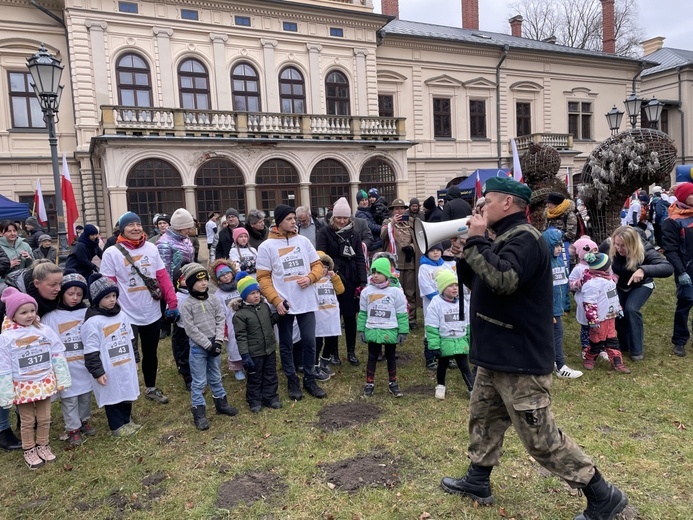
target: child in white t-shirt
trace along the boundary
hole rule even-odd
[[[256,268],[257,250],[248,244],[249,238],[248,231],[243,227],[238,227],[233,230],[233,235],[234,243],[229,252],[229,260],[234,263],[235,272],[244,271],[254,278],[256,278]]]
[[[318,297],[318,310],[316,314],[316,370],[321,372],[330,377],[336,374],[329,366],[332,356],[338,356],[338,340],[341,335],[340,310],[337,295],[344,294],[345,288],[339,275],[334,272],[334,263],[331,257],[321,251],[317,252],[323,265],[323,276],[314,284]]]
[[[230,303],[234,300],[240,297],[237,287],[237,283],[235,279],[238,272],[236,264],[229,259],[217,259],[208,269],[209,276],[212,282],[217,286],[217,291],[213,294],[221,302],[226,314],[225,329],[225,339],[227,343],[228,369],[234,372],[234,376],[236,380],[241,381],[245,379],[241,357],[239,352],[233,324],[233,317],[235,312]]]

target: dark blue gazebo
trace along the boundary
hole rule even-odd
[[[481,185],[483,186],[488,179],[492,177],[507,177],[509,173],[509,169],[478,169],[473,172],[465,179],[457,185],[461,192],[462,198],[473,198],[475,194],[476,180],[478,172]]]
[[[0,194],[0,220],[22,221],[31,215],[28,204],[16,202]]]

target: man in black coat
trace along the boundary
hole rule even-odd
[[[447,191],[445,198],[446,202],[443,208],[441,221],[447,221],[454,220],[470,216],[472,213],[472,209],[469,203],[462,198],[460,189],[456,186],[451,186]]]
[[[39,223],[35,216],[29,216],[25,221],[25,229],[27,233],[27,236],[26,240],[32,250],[39,248],[39,237],[45,233],[44,229]]]
[[[499,465],[505,431],[512,424],[527,450],[538,463],[574,488],[581,488],[588,501],[587,509],[574,520],[596,520],[613,518],[624,509],[628,502],[626,495],[603,479],[591,460],[574,441],[557,428],[550,406],[550,391],[554,368],[553,325],[553,281],[550,252],[539,231],[528,223],[525,213],[532,193],[527,186],[509,178],[492,177],[484,186],[485,203],[483,213],[472,216],[468,235],[457,271],[460,281],[471,288],[470,325],[474,332],[471,338],[470,360],[478,369],[470,403],[469,420],[470,445],[467,452],[471,463],[465,476],[458,479],[445,477],[440,484],[445,491],[467,496],[485,506],[494,503],[490,485],[490,475],[494,465]],[[496,238],[492,241],[485,236],[488,229],[492,230]],[[461,252],[457,243],[452,252]]]
[[[424,220],[426,222],[440,222],[442,218],[443,210],[436,205],[436,201],[434,197],[430,196],[424,201],[423,206],[425,211]]]
[[[234,208],[228,208],[225,214],[227,226],[218,232],[218,242],[215,251],[215,259],[228,258],[230,251],[234,244],[233,235],[233,230],[240,225],[240,213]]]

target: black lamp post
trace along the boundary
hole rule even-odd
[[[644,111],[649,123],[651,129],[652,128],[657,129],[663,108],[664,104],[653,97],[653,99],[644,107]]]
[[[60,83],[63,67],[60,60],[50,54],[42,43],[37,53],[27,59],[27,64],[33,79],[32,87],[39,101],[40,105],[48,131],[51,156],[57,213],[58,235],[58,254],[68,255],[68,249],[66,228],[61,189],[61,183],[58,159],[56,130],[55,129],[55,117],[58,112],[63,87]]]
[[[625,107],[629,117],[631,128],[636,128],[637,120],[643,100],[635,95],[634,91],[629,97],[624,100]]]
[[[636,128],[637,120],[643,104],[646,100],[637,97],[634,92],[624,100],[624,103],[632,129]],[[653,99],[646,104],[643,109],[648,120],[650,128],[657,128],[664,104],[653,97]],[[605,116],[609,127],[613,136],[618,133],[624,112],[618,110],[615,105]]]
[[[617,109],[615,105],[608,113],[604,114],[607,119],[608,125],[612,133],[612,135],[616,135],[618,133],[623,116],[624,112]]]

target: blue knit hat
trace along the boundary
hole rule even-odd
[[[122,230],[128,225],[134,222],[140,223],[141,225],[141,220],[139,216],[133,212],[125,212],[118,220],[118,224],[120,229]]]

